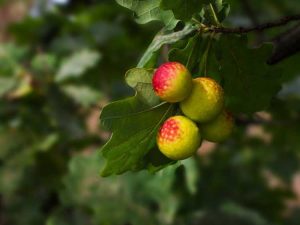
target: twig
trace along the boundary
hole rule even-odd
[[[211,32],[229,34],[234,34],[232,33],[240,34],[247,33],[255,31],[261,31],[272,28],[285,25],[290,22],[300,20],[300,13],[299,15],[295,15],[287,16],[277,20],[278,21],[268,22],[260,25],[249,27],[240,27],[236,28],[216,27],[206,27],[205,31],[207,32]]]
[[[275,49],[273,53],[267,61],[267,63],[271,65],[277,63],[290,56],[295,54],[300,51],[300,24],[293,28],[276,38],[273,42],[275,45]],[[201,23],[198,26],[199,32],[207,32],[227,34],[242,34],[251,32],[256,31],[261,31],[272,28],[286,25],[290,22],[296,21],[300,21],[300,14],[296,15],[292,15],[284,17],[275,21],[249,27],[230,28],[213,26],[207,26]]]

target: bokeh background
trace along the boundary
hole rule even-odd
[[[175,224],[194,225],[278,225],[283,224],[300,225],[300,90],[300,58],[297,54],[281,62],[285,83],[279,95],[275,96],[268,110],[251,116],[241,115],[235,134],[229,141],[221,145],[204,142],[198,157],[184,161],[155,174],[145,171],[104,178],[99,177],[104,163],[100,150],[111,134],[99,127],[99,115],[104,105],[113,100],[132,95],[132,90],[126,86],[123,78],[126,70],[134,67],[156,33],[163,26],[159,23],[140,25],[135,22],[132,13],[111,0],[0,0],[0,225],[141,225]],[[231,13],[226,23],[232,26],[257,24],[287,15],[300,12],[300,0],[227,0],[231,5]],[[281,28],[261,33],[251,34],[250,45],[257,45],[263,40],[269,40],[287,28]],[[165,60],[163,48],[161,61]]]

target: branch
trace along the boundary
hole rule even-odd
[[[274,44],[275,46],[274,51],[267,61],[268,64],[272,65],[277,63],[295,54],[300,51],[300,23],[295,26],[282,34],[281,34],[274,40]]]
[[[255,31],[261,31],[272,28],[285,25],[289,23],[289,22],[296,21],[300,20],[300,13],[299,15],[295,15],[287,16],[277,20],[277,21],[270,22],[255,26],[249,27],[228,28],[224,27],[205,27],[205,31],[219,33],[230,34],[237,33],[235,34],[240,34],[247,33]]]
[[[295,54],[300,51],[300,23],[291,29],[284,33],[279,35],[273,42],[275,46],[274,52],[266,62],[271,65],[275,64]],[[292,15],[284,17],[275,21],[249,27],[243,27],[231,28],[211,26],[207,26],[200,23],[199,28],[199,32],[209,32],[227,34],[242,34],[251,32],[256,31],[256,32],[261,31],[272,28],[286,25],[290,22],[296,21],[300,21],[300,14],[296,15]]]

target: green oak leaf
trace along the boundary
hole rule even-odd
[[[143,168],[147,168],[149,172],[154,173],[168,166],[176,163],[178,161],[171,160],[161,153],[157,146],[156,146],[150,150],[143,159],[140,164],[140,168],[143,169]]]
[[[150,105],[156,105],[160,102],[159,97],[155,94],[153,90],[152,83],[153,70],[147,70],[139,68],[133,68],[126,72],[125,79],[128,85],[133,88],[137,91],[137,97],[138,97],[144,102]]]
[[[116,0],[116,2],[120,5],[133,11],[135,15],[137,23],[144,24],[153,21],[161,21],[165,24],[166,28],[170,30],[174,28],[178,22],[179,21],[175,19],[174,15],[171,10],[162,10],[160,7],[160,1],[162,0]]]
[[[154,56],[161,47],[165,44],[170,44],[175,43],[180,40],[184,38],[196,30],[196,27],[190,24],[187,24],[182,30],[175,32],[170,32],[165,29],[163,29],[156,35],[151,43],[140,60],[137,66],[137,67],[141,68],[146,66],[148,63]]]
[[[225,19],[228,15],[230,11],[230,5],[224,1],[222,0],[207,0],[203,6],[201,12],[199,13],[194,15],[194,18],[204,24],[209,25],[220,26],[221,24]]]
[[[221,70],[220,72],[222,77],[226,100],[226,104],[229,109],[234,112],[251,113],[265,109],[269,104],[274,95],[280,90],[282,78],[280,70],[276,67],[267,65],[266,60],[271,53],[273,47],[269,44],[265,44],[258,48],[252,48],[247,47],[247,42],[246,38],[233,35],[225,35],[220,38],[215,47],[219,51],[218,60]]]
[[[139,170],[147,168],[154,172],[170,164],[175,162],[168,159],[159,152],[156,145],[156,136],[161,124],[174,113],[174,105],[164,102],[160,103],[159,99],[155,94],[152,88],[152,80],[153,70],[148,70],[139,68],[135,68],[128,71],[125,78],[128,85],[136,90],[136,95],[131,97],[108,104],[103,110],[100,116],[101,125],[113,133],[110,139],[102,149],[104,156],[107,160],[106,166],[102,172],[102,176],[108,176],[114,174],[120,174],[130,170]]]
[[[203,5],[206,1],[207,0],[162,0],[161,3],[161,8],[165,10],[172,10],[176,19],[182,20],[185,21],[189,21],[195,13],[196,13],[200,12]]]
[[[186,45],[180,48],[174,48],[170,50],[169,55],[169,61],[178,61],[186,65],[186,66],[192,73],[194,77],[204,76],[208,76],[220,82],[220,70],[219,65],[214,54],[215,52],[213,48],[212,50],[214,39],[211,35],[207,34],[197,34],[186,41]]]
[[[214,24],[213,20],[218,22],[214,25],[216,25],[223,21],[228,15],[230,9],[230,5],[222,0],[161,0],[161,8],[167,10],[172,10],[174,14],[175,18],[184,21],[189,21],[194,15],[196,19],[196,17],[204,13],[205,23],[209,23]],[[201,11],[204,10],[204,12]]]
[[[219,22],[223,22],[223,21],[228,15],[230,11],[230,5],[228,3],[224,2],[221,0],[216,0],[214,4],[213,5],[215,8],[216,12]]]
[[[221,67],[218,61],[221,50],[215,44],[216,40],[214,36],[215,35],[202,35],[202,56],[199,65],[199,76],[211,77],[212,78],[220,83],[221,81],[222,76]]]
[[[106,176],[114,174],[120,174],[130,170],[135,170],[139,168],[141,161],[146,154],[156,145],[155,141],[158,130],[162,122],[168,118],[172,114],[174,105],[165,103],[155,106],[150,106],[144,103],[136,96],[125,99],[114,102],[106,106],[103,110],[100,117],[101,124],[113,132],[111,138],[102,149],[103,155],[107,160],[105,168],[102,172],[102,176]]]
[[[272,50],[272,45],[265,44],[259,48],[248,48],[247,41],[244,37],[233,35],[216,36],[203,34],[196,39],[197,35],[189,39],[185,47],[180,49],[172,49],[169,53],[169,60],[179,61],[187,65],[189,69],[193,72],[195,76],[207,76],[219,81],[224,88],[226,100],[226,105],[232,112],[241,113],[251,113],[265,109],[269,104],[271,100],[281,88],[282,79],[281,72],[278,67],[270,66],[265,63]],[[197,52],[194,54],[194,48],[197,48]],[[197,63],[199,66],[198,70],[196,67]]]
[[[222,0],[215,0],[210,2],[213,9],[219,22],[221,22],[228,16],[230,9],[230,5],[224,1]]]
[[[300,63],[299,65],[300,59],[300,55],[298,54],[296,54],[286,59],[278,64],[279,65],[283,68],[284,72],[284,76],[283,78],[285,82],[288,81],[290,81],[294,79],[299,76],[300,72]]]
[[[169,56],[168,54],[169,61],[175,61],[180,62],[186,66],[190,71],[194,71],[196,67],[197,69],[201,58],[201,52],[202,54],[201,48],[203,48],[204,42],[202,36],[198,34],[197,34],[190,38],[186,41],[186,45],[182,48],[174,48],[169,51]]]

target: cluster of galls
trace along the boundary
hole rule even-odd
[[[183,65],[177,62],[169,62],[160,66],[155,72],[152,81],[153,88],[156,94],[163,100],[172,103],[179,103],[180,109],[184,115],[178,115],[168,118],[161,127],[157,136],[157,143],[161,152],[170,159],[179,160],[187,158],[193,155],[201,145],[203,139],[213,142],[221,142],[227,139],[232,132],[234,124],[232,116],[224,109],[224,96],[222,87],[213,79],[206,77],[200,77],[193,79],[187,68]]]

